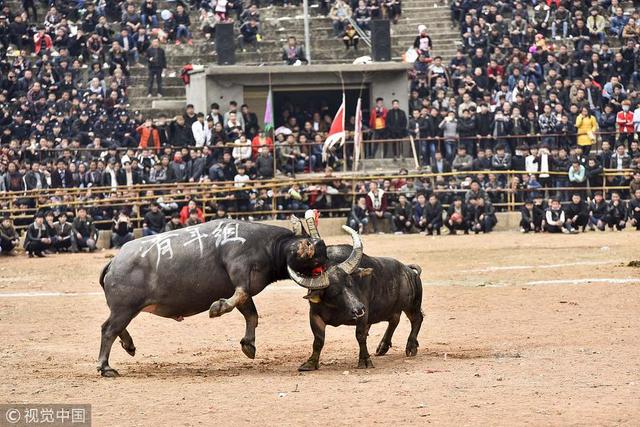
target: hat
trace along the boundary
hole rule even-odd
[[[80,114],[82,116],[89,116],[89,112],[85,110],[82,110]]]

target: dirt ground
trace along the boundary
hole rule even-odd
[[[406,425],[431,423],[441,425],[638,425],[640,401],[640,269],[625,266],[631,261],[640,259],[640,233],[589,233],[576,236],[497,233],[485,236],[363,236],[367,254],[391,256],[423,267],[425,321],[421,330],[419,356],[409,359],[403,354],[410,322],[403,316],[388,356],[374,358],[375,369],[357,370],[357,345],[352,327],[329,328],[319,371],[301,374],[296,369],[311,353],[312,336],[308,326],[305,291],[287,282],[272,285],[254,299],[260,314],[256,360],[245,359],[238,343],[244,332],[244,320],[238,311],[210,320],[206,313],[177,322],[142,313],[128,326],[138,351],[133,359],[115,342],[110,363],[123,376],[104,380],[95,370],[101,326],[108,312],[97,278],[109,252],[59,256],[30,260],[23,256],[0,259],[0,403],[92,403],[94,425],[311,425]],[[387,325],[379,323],[371,328],[368,347],[373,353]],[[346,238],[328,239],[328,243],[348,242]]]

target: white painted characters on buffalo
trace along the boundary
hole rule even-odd
[[[215,246],[218,247],[222,246],[230,242],[238,242],[242,244],[245,243],[246,239],[239,236],[238,227],[239,229],[239,224],[235,223],[220,223],[213,231],[212,235],[215,239]]]
[[[156,270],[158,269],[161,256],[169,253],[169,259],[173,259],[173,251],[170,239],[179,235],[176,233],[163,233],[153,237],[150,241],[150,245],[147,249],[142,252],[141,257],[145,258],[148,253],[154,248],[157,248],[157,253]]]
[[[202,240],[208,236],[206,233],[201,233],[198,227],[190,228],[192,227],[188,228],[192,239],[184,243],[183,246],[185,247],[197,241],[199,245],[200,255],[201,258],[203,255],[203,245]]]

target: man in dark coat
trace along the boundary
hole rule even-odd
[[[45,257],[43,252],[51,247],[52,241],[51,237],[49,235],[48,230],[44,223],[44,213],[38,213],[34,221],[27,229],[27,231],[24,246],[30,257],[36,256],[39,257]]]
[[[407,136],[408,126],[406,113],[400,108],[398,99],[394,99],[392,102],[392,108],[388,111],[386,121],[387,134],[389,139],[401,139]],[[398,156],[398,149],[401,143],[395,142],[391,143],[394,158]],[[385,147],[385,158],[387,154],[386,144]]]
[[[166,62],[165,51],[160,47],[158,39],[154,39],[151,44],[151,47],[147,50],[148,68],[149,75],[148,86],[148,97],[152,97],[152,92],[154,80],[157,82],[157,92],[159,97],[163,96],[162,81],[162,73],[166,66]]]
[[[68,188],[72,187],[73,179],[71,172],[67,168],[66,164],[61,158],[56,162],[56,166],[55,170],[51,172],[51,188]]]

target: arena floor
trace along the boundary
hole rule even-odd
[[[640,259],[640,232],[572,235],[523,235],[507,232],[483,236],[432,237],[418,236],[364,236],[365,251],[372,255],[386,255],[423,266],[425,321],[421,330],[419,356],[408,360],[403,354],[409,325],[404,315],[388,356],[373,359],[376,369],[357,370],[357,345],[352,327],[329,328],[319,371],[299,375],[296,369],[310,354],[312,337],[307,322],[305,291],[289,282],[274,284],[255,299],[261,317],[257,335],[257,359],[246,359],[238,346],[244,331],[244,320],[237,311],[213,320],[202,314],[179,323],[143,313],[128,326],[139,353],[132,359],[115,343],[110,363],[122,376],[116,379],[102,379],[95,370],[101,325],[108,313],[97,279],[108,253],[51,256],[43,260],[30,260],[23,256],[0,259],[0,394],[3,402],[42,403],[92,403],[94,425],[240,425],[379,424],[498,425],[637,425],[640,413],[640,269],[626,266],[631,261]],[[368,347],[373,353],[387,324],[380,324],[372,327]],[[329,243],[348,242],[346,238],[327,239]]]

